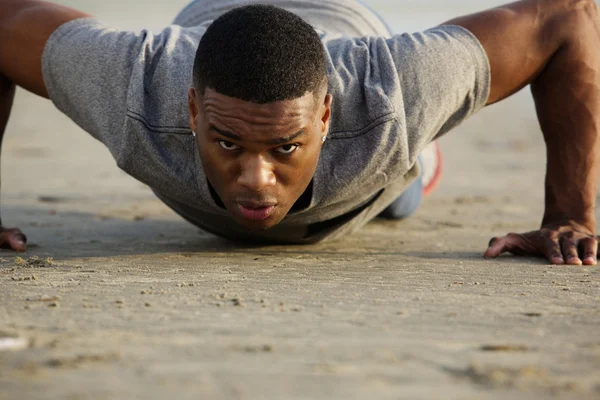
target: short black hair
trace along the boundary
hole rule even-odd
[[[196,54],[193,73],[195,89],[202,95],[207,87],[223,95],[259,104],[295,99],[311,92],[316,94],[327,81],[327,73],[324,49],[319,36],[312,26],[296,15],[283,9],[269,5],[254,4],[233,9],[216,19],[208,28],[200,41]]]

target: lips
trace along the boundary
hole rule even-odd
[[[275,208],[275,204],[270,203],[252,202],[238,202],[238,207],[243,217],[248,220],[254,221],[258,221],[268,219],[272,214]]]

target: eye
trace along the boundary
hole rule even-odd
[[[218,142],[219,144],[224,150],[231,151],[239,150],[240,148],[241,147],[231,142],[223,140],[219,140]]]
[[[286,144],[275,149],[278,153],[288,155],[293,153],[299,146],[300,145],[290,144]]]

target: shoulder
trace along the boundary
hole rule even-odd
[[[392,101],[400,94],[395,72],[387,70],[384,63],[377,60],[374,56],[377,46],[375,42],[385,39],[378,37],[370,37],[354,38],[325,34],[322,38],[326,53],[329,83],[328,90],[333,97],[332,110],[332,123],[330,134],[332,138],[346,138],[357,137],[371,131],[373,127],[396,119],[396,106],[400,103]]]
[[[127,106],[128,113],[143,117],[150,126],[161,127],[174,127],[187,129],[187,92],[193,81],[192,73],[196,50],[199,42],[205,30],[203,26],[185,28],[173,25],[158,33],[146,32],[140,39],[142,43],[139,50],[132,57],[133,66],[129,84],[129,92]]]

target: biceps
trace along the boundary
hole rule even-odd
[[[42,77],[41,60],[45,44],[52,33],[61,25],[71,20],[89,16],[89,15],[74,9],[59,5],[35,0],[7,1],[0,4],[0,73],[16,84],[34,93],[44,97],[49,97]]]
[[[559,1],[545,2],[540,5],[538,1],[524,0],[475,14],[457,18],[446,23],[462,26],[470,31],[478,38],[485,50],[490,61],[491,73],[491,91],[488,104],[499,101],[518,91],[533,81],[541,72],[564,39],[565,31],[570,28],[566,24],[553,24],[561,14],[569,11],[569,4],[577,2]]]

